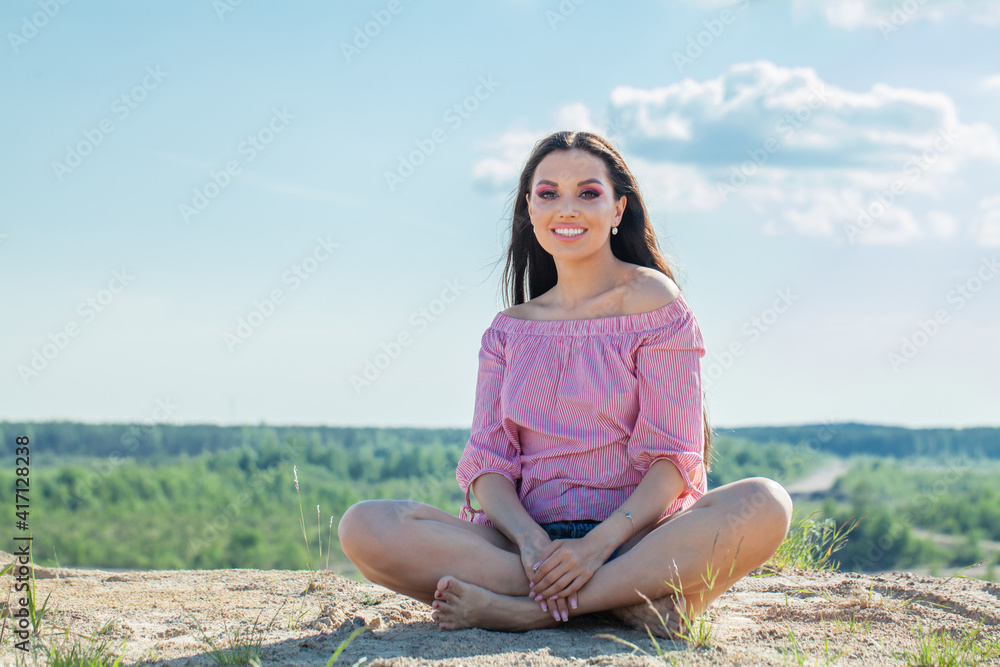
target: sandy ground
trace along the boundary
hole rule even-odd
[[[608,623],[594,616],[575,618],[561,628],[516,634],[481,630],[441,631],[430,617],[430,607],[375,585],[359,583],[330,572],[316,573],[317,589],[306,594],[310,572],[242,570],[113,572],[36,568],[40,600],[51,591],[49,605],[57,611],[42,623],[42,642],[51,642],[53,628],[91,636],[106,627],[102,636],[120,650],[124,640],[126,664],[213,665],[198,627],[223,646],[237,632],[250,637],[257,618],[262,640],[264,665],[323,665],[351,630],[366,623],[373,628],[359,635],[337,660],[336,665],[552,665],[649,665],[665,663],[600,635],[610,633],[655,655],[652,642],[645,633]],[[769,576],[748,576],[734,584],[707,612],[711,634],[706,646],[661,640],[661,647],[680,664],[703,665],[799,664],[794,647],[807,656],[803,664],[873,665],[900,664],[894,654],[918,649],[917,621],[926,629],[955,631],[983,620],[982,630],[995,642],[1000,638],[1000,585],[979,580],[934,578],[894,572],[870,576],[852,573],[789,570]],[[11,664],[17,652],[12,645],[7,617],[0,663]],[[0,560],[5,566],[13,557],[0,551]],[[977,664],[1000,664],[996,658]]]

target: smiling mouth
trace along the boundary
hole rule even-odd
[[[587,230],[580,228],[554,228],[553,233],[557,236],[570,239],[582,236]]]

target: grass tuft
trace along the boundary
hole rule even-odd
[[[342,641],[324,667],[331,667],[335,662],[347,646],[360,634],[370,629],[371,628],[366,625],[353,631],[349,637]],[[363,658],[354,664],[357,665],[366,658]]]
[[[983,617],[974,628],[967,624],[956,633],[950,633],[943,629],[936,632],[925,630],[922,621],[918,619],[918,626],[913,630],[917,637],[920,646],[914,651],[893,652],[893,656],[909,667],[957,667],[970,664],[984,664],[988,661],[1000,656],[1000,642],[982,631]]]
[[[831,516],[819,521],[811,519],[819,510],[799,519],[793,519],[785,538],[771,557],[761,568],[769,571],[764,576],[788,567],[815,570],[837,570],[840,562],[832,560],[833,554],[845,546],[847,535],[856,528],[861,518],[856,519],[849,525],[845,524],[838,529],[835,521]]]
[[[103,637],[99,640],[95,637],[82,637],[88,641],[82,642],[80,636],[70,640],[70,633],[67,628],[59,642],[54,642],[45,647],[48,667],[119,667],[124,657],[125,647],[127,640],[123,640],[120,654],[116,654],[112,649],[112,642],[110,638]]]
[[[293,466],[293,477],[299,505],[300,513],[300,524],[306,548],[308,565],[310,572],[310,579],[305,593],[312,592],[315,588],[315,578],[316,574],[312,566],[311,557],[305,524],[297,473],[297,466]]]
[[[230,666],[259,665],[262,657],[264,640],[274,625],[281,607],[265,628],[259,627],[262,610],[258,614],[249,630],[234,629],[231,634],[227,624],[224,619],[224,631],[221,636],[214,639],[210,638],[196,618],[190,611],[182,607],[194,622],[201,637],[200,643],[207,649],[206,653],[217,665]]]

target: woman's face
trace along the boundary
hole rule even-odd
[[[627,200],[624,194],[616,201],[605,164],[601,159],[584,150],[573,149],[552,151],[537,165],[527,198],[529,215],[536,237],[543,248],[555,257],[582,257],[592,254],[608,243],[611,228],[619,223]],[[570,235],[562,235],[557,230],[568,230]]]

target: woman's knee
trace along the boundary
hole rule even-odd
[[[790,496],[783,486],[775,480],[764,477],[752,477],[741,480],[742,502],[743,507],[749,506],[774,525],[776,530],[780,530],[782,537],[786,534],[790,524],[793,508],[793,504]]]
[[[358,502],[347,509],[343,515],[338,525],[338,537],[342,549],[345,553],[363,548],[367,545],[381,541],[392,529],[391,524],[399,519],[404,508],[398,507],[398,501],[387,499],[372,499]]]

